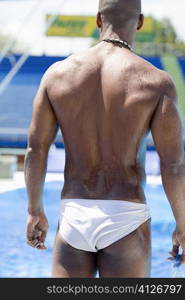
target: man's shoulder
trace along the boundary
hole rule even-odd
[[[48,79],[48,78],[51,79],[56,77],[62,75],[64,68],[66,65],[66,61],[69,60],[69,57],[66,57],[66,58],[60,61],[58,61],[52,64],[46,71],[43,76],[43,78]]]
[[[156,87],[160,87],[164,89],[174,89],[175,87],[175,85],[169,73],[168,73],[164,70],[158,68],[151,63],[145,59],[141,57],[138,57],[138,68],[151,80]]]
[[[175,84],[172,78],[169,73],[165,72],[167,71],[160,70],[159,75],[159,85],[162,92],[162,95],[166,96],[173,100],[177,100],[177,92]]]
[[[71,77],[72,74],[74,78],[75,72],[78,68],[78,73],[81,71],[79,70],[87,65],[88,65],[88,58],[90,53],[89,49],[82,52],[75,54],[71,55],[60,61],[58,61],[51,65],[47,70],[44,75],[44,76],[47,80],[48,77],[50,80],[55,80],[58,78],[65,77],[63,76],[68,77],[68,73]]]
[[[136,59],[138,67],[144,71],[145,72],[152,72],[150,73],[154,76],[156,75],[160,77],[161,77],[164,72],[165,74],[165,72],[154,65],[148,60],[143,57],[139,56],[136,56]]]

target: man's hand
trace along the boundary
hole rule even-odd
[[[43,212],[40,215],[36,216],[29,214],[27,220],[26,230],[27,238],[27,243],[31,246],[40,250],[43,250],[47,249],[45,245],[44,244],[46,236],[48,229],[48,222],[46,217]]]
[[[184,264],[185,262],[185,229],[184,231],[180,231],[176,229],[173,233],[172,236],[172,245],[173,243],[172,251],[168,253],[172,256],[168,258],[170,259],[168,260],[174,260],[177,255],[180,254],[180,264]],[[179,248],[181,247],[182,249],[182,254],[179,253]]]

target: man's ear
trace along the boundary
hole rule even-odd
[[[138,26],[137,28],[138,32],[143,26],[144,22],[144,15],[142,14],[140,14],[138,22]]]
[[[96,18],[97,27],[100,29],[102,28],[102,21],[101,14],[99,11]]]

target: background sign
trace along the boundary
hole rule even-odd
[[[92,16],[57,16],[50,27],[49,28],[46,32],[47,36],[55,36],[76,37],[94,37],[94,38],[98,37],[99,33],[99,32],[96,25],[96,18]],[[47,15],[46,19],[48,23],[49,19],[53,17],[52,15]]]
[[[96,24],[96,17],[92,16],[66,16],[58,15],[54,20],[51,25],[46,32],[47,37],[48,36],[52,36],[75,37],[89,37],[98,38],[99,36],[99,31]],[[141,31],[137,32],[136,39],[136,41],[147,42],[148,40],[148,42],[153,40],[155,36],[154,32],[155,30],[155,25],[154,20],[150,17],[146,17],[145,20],[144,25]],[[53,19],[53,15],[47,15],[46,17],[47,23],[51,17]]]

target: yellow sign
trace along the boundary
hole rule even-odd
[[[65,16],[59,15],[55,17],[52,15],[48,15],[46,16],[47,24],[52,17],[53,21],[51,25],[47,30],[46,33],[47,36],[54,36],[75,37],[92,37],[98,39],[99,37],[99,31],[96,24],[96,18],[93,16]],[[139,37],[139,39],[144,40],[150,40],[153,38],[154,32],[154,20],[150,17],[146,17],[145,19],[143,28],[139,32],[139,34],[137,34],[136,41]]]
[[[51,25],[45,33],[49,36],[55,36],[76,37],[96,37],[97,34],[98,36],[98,30],[96,24],[96,18],[92,16],[56,16],[53,21]],[[53,17],[52,15],[47,15],[46,20],[47,18],[47,23],[49,22],[50,18],[54,18]]]

